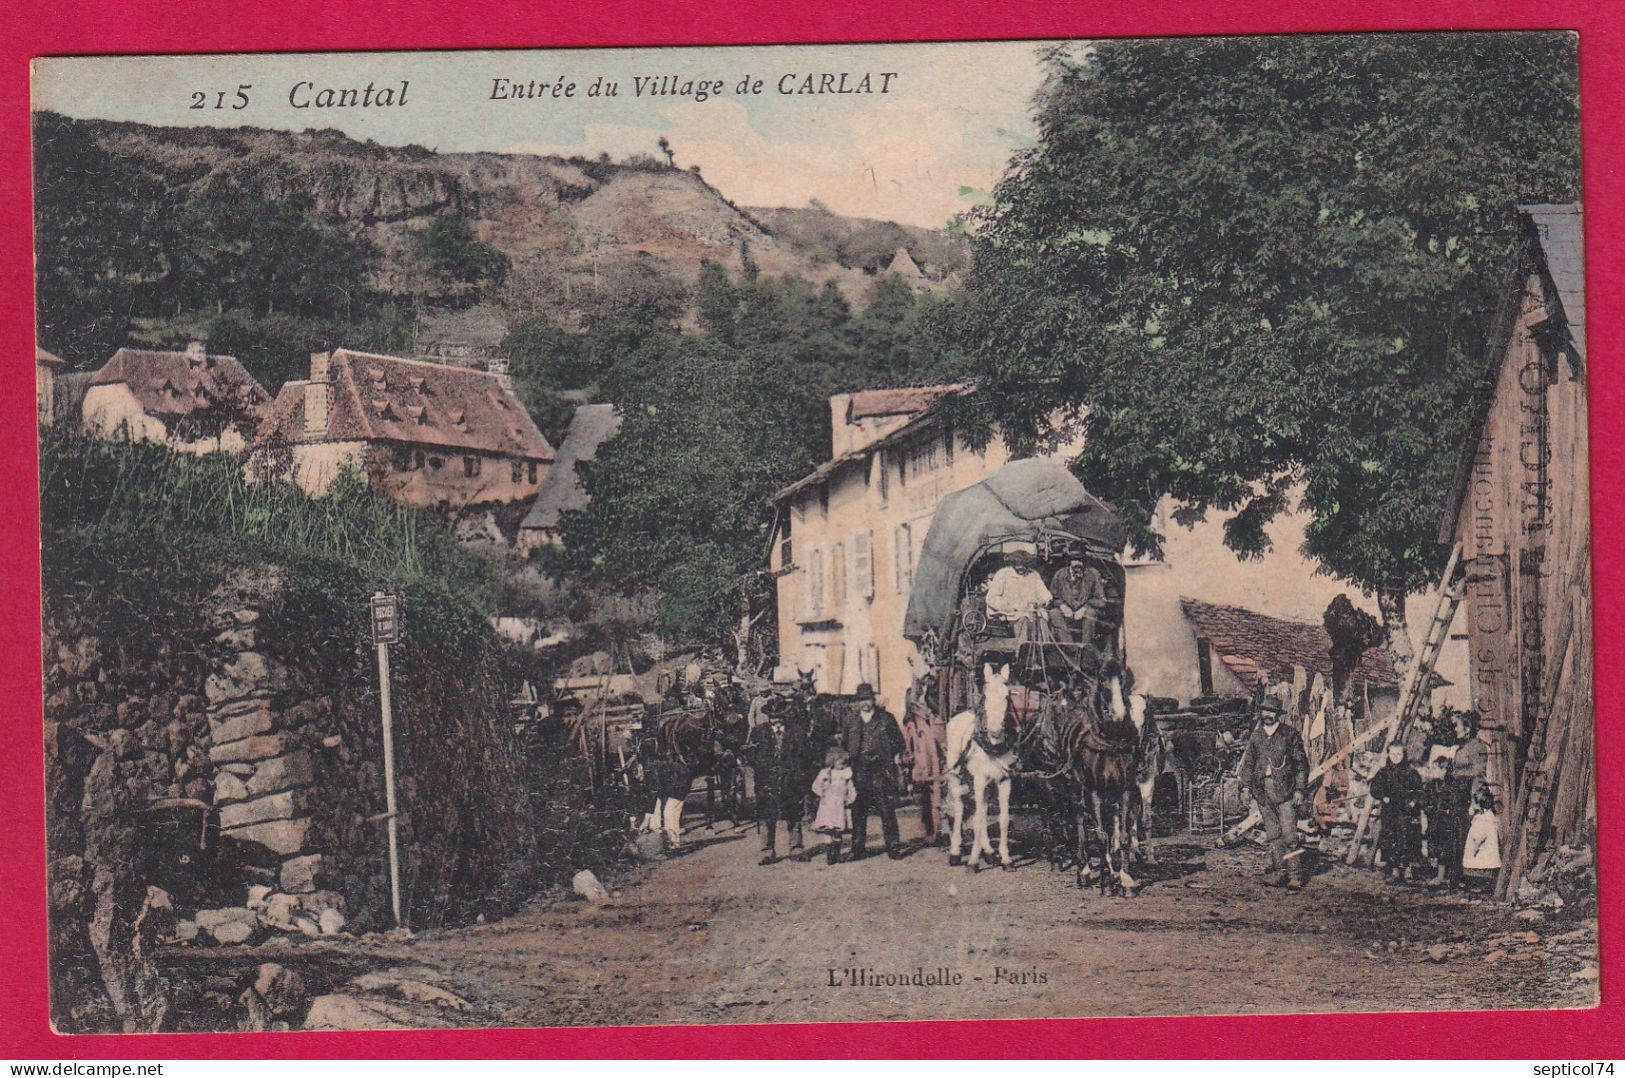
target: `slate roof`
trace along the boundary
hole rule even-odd
[[[1322,625],[1268,616],[1246,608],[1212,604],[1186,598],[1180,603],[1197,636],[1207,641],[1216,657],[1244,684],[1250,687],[1291,677],[1293,666],[1300,666],[1329,678],[1332,673],[1330,636]],[[1376,687],[1397,688],[1399,679],[1389,658],[1379,647],[1366,650],[1354,677]],[[1435,675],[1435,685],[1446,684]]]
[[[125,384],[148,415],[171,418],[203,414],[227,404],[240,403],[256,410],[271,401],[269,395],[235,357],[197,352],[166,352],[122,348],[89,379],[89,386]]]
[[[1586,315],[1582,209],[1578,203],[1564,204],[1533,204],[1520,206],[1519,211],[1527,217],[1534,231],[1540,254],[1550,279],[1555,287],[1572,343],[1583,361],[1586,353],[1585,329]]]
[[[316,439],[306,435],[304,423],[305,380],[286,383],[260,425],[259,441],[381,441],[480,451],[543,462],[553,461],[555,453],[513,391],[494,373],[470,368],[339,349],[329,354],[330,401],[327,431]]]
[[[590,404],[577,407],[557,452],[554,464],[544,480],[535,501],[520,525],[521,529],[549,529],[558,527],[564,511],[583,508],[589,499],[577,467],[577,463],[593,460],[599,447],[614,435],[620,424],[620,418],[611,404]]]

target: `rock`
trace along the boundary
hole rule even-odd
[[[343,743],[343,738],[339,735],[330,735],[322,739],[322,744],[324,748],[331,750],[338,749]]]
[[[265,922],[275,927],[285,929],[294,929],[293,917],[302,907],[298,896],[282,893],[274,893],[266,898],[261,917]]]
[[[252,990],[261,998],[274,1018],[289,1018],[295,1015],[304,1004],[307,992],[305,980],[298,972],[290,970],[277,963],[266,962],[260,965]]]
[[[1437,963],[1445,962],[1450,957],[1450,949],[1447,945],[1441,944],[1437,944],[1427,948],[1426,953],[1428,960]]]
[[[209,931],[216,942],[224,945],[247,944],[261,935],[262,929],[257,923],[246,923],[238,921],[230,921],[219,925]]]
[[[1599,975],[1598,967],[1594,964],[1587,964],[1572,975],[1572,979],[1586,981],[1594,981],[1598,979]]]
[[[1537,944],[1541,941],[1541,937],[1537,932],[1531,931],[1526,931],[1513,934],[1512,938],[1516,941],[1526,944]]]
[[[250,737],[221,745],[212,745],[208,757],[214,764],[225,764],[257,761],[279,756],[297,747],[297,740],[287,732]]]
[[[292,926],[294,930],[307,937],[314,938],[322,934],[317,919],[307,911],[301,911],[292,917]]]
[[[230,772],[222,770],[216,774],[213,785],[214,801],[215,805],[224,805],[231,802],[245,800],[249,795],[248,789],[240,777]]]
[[[256,769],[254,764],[245,762],[234,762],[222,765],[219,770],[243,778],[253,775]]]
[[[318,929],[322,935],[336,935],[343,931],[347,922],[343,913],[337,909],[329,907],[320,910],[318,916]]]
[[[232,923],[241,923],[253,926],[258,925],[258,915],[252,910],[242,907],[224,907],[224,908],[197,910],[194,919],[197,925],[201,930],[212,934],[216,928]]]
[[[301,749],[285,755],[260,761],[246,784],[249,796],[258,796],[312,784],[315,779],[314,759],[309,752]]]
[[[194,920],[186,919],[179,919],[176,923],[173,938],[178,942],[189,942],[197,939],[199,935],[199,929],[197,924]]]
[[[281,890],[291,893],[305,893],[314,892],[318,887],[323,857],[317,853],[289,859],[282,864],[280,871]]]
[[[427,982],[386,974],[365,974],[352,979],[349,985],[364,992],[393,995],[412,1002],[425,1003],[452,1010],[467,1010],[470,1004],[464,999]]]
[[[377,1000],[364,1000],[354,995],[342,993],[334,993],[316,997],[312,1002],[302,1026],[304,1030],[388,1030],[422,1028],[425,1024],[418,1016],[408,1009]]]
[[[273,893],[273,888],[265,885],[257,884],[248,887],[246,907],[256,911],[262,909],[267,899]]]
[[[242,699],[253,695],[267,694],[287,688],[288,678],[285,670],[261,653],[249,651],[238,653],[233,660],[206,679],[204,694],[210,704]]]
[[[259,843],[279,854],[292,855],[301,853],[311,825],[309,819],[283,819],[253,824],[222,831],[235,839]]]
[[[1506,951],[1499,949],[1491,951],[1485,955],[1484,960],[1485,964],[1494,964],[1499,962],[1507,957]]]
[[[1523,922],[1538,922],[1544,920],[1546,914],[1538,908],[1531,908],[1519,911],[1515,916],[1516,919]]]
[[[268,703],[258,700],[252,709],[217,722],[211,722],[211,740],[214,745],[220,745],[267,733],[271,730],[274,724],[274,716]]]
[[[220,826],[222,830],[232,830],[249,825],[274,820],[291,820],[304,808],[305,799],[296,791],[285,791],[222,806],[219,813]]]
[[[575,874],[572,878],[572,888],[576,894],[591,903],[597,904],[606,901],[609,897],[607,891],[592,871],[583,869]]]

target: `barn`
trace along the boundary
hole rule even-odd
[[[1472,697],[1491,743],[1490,781],[1501,807],[1503,866],[1496,893],[1513,896],[1525,877],[1542,875],[1558,847],[1590,844],[1595,820],[1591,545],[1588,480],[1585,306],[1581,207],[1571,204],[1519,206],[1523,241],[1495,322],[1482,397],[1441,522],[1441,542],[1459,549],[1465,573],[1465,625],[1469,640]]]

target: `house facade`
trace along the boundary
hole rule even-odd
[[[776,575],[780,666],[815,672],[819,691],[847,694],[866,681],[889,708],[898,709],[915,673],[919,652],[902,633],[915,562],[939,505],[949,495],[980,482],[1013,459],[1000,438],[975,451],[943,422],[936,404],[968,387],[957,385],[841,394],[831,398],[832,460],[773,497],[774,543],[769,566]],[[1223,543],[1223,521],[1214,515],[1189,527],[1172,522],[1166,502],[1154,522],[1164,541],[1160,557],[1138,557],[1125,550],[1125,651],[1140,691],[1185,702],[1204,694],[1199,637],[1183,606],[1187,600],[1242,607],[1268,617],[1318,624],[1330,600],[1352,589],[1322,574],[1300,552],[1308,517],[1288,514],[1268,526],[1272,549],[1262,557],[1241,562]],[[1466,663],[1460,641],[1451,643],[1438,672],[1458,686],[1464,679],[1451,672]],[[1413,624],[1424,624],[1431,600],[1417,595],[1408,606]],[[1375,612],[1374,602],[1350,593],[1355,604]],[[1076,455],[1077,445],[1060,448],[1062,457]]]
[[[1485,393],[1442,520],[1440,542],[1459,547],[1465,576],[1464,621],[1470,645],[1472,700],[1490,737],[1490,782],[1501,805],[1503,867],[1499,892],[1506,895],[1545,850],[1580,839],[1595,816],[1595,752],[1586,351],[1586,311],[1581,208],[1577,205],[1520,206],[1524,240],[1520,261],[1511,271],[1494,332]]]
[[[612,438],[619,427],[620,418],[611,404],[588,404],[577,407],[556,454],[556,458],[542,485],[534,503],[519,526],[517,544],[519,551],[525,552],[560,541],[560,527],[564,512],[582,509],[589,499],[578,464],[591,463],[602,444]]]
[[[312,495],[324,495],[347,469],[356,471],[377,491],[411,507],[455,510],[527,501],[535,497],[554,460],[554,452],[514,392],[504,368],[485,370],[340,349],[312,355],[309,378],[287,382],[267,411],[257,439],[252,467],[258,475],[286,474]]]
[[[235,357],[209,354],[201,342],[193,342],[182,352],[122,348],[89,378],[80,407],[80,417],[86,430],[101,437],[158,442],[185,453],[241,452],[249,446],[269,396]]]

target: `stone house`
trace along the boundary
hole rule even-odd
[[[487,370],[340,349],[312,355],[309,378],[287,382],[268,409],[260,430],[251,467],[256,474],[288,474],[311,495],[325,494],[346,469],[355,469],[378,491],[410,507],[459,510],[533,500],[553,464],[555,452],[520,402],[500,361]]]
[[[252,441],[262,409],[271,398],[235,357],[207,353],[202,342],[193,342],[182,352],[122,348],[89,378],[79,411],[86,430],[103,437],[158,442],[185,453],[242,452]]]
[[[559,542],[559,529],[564,512],[582,509],[589,500],[578,465],[591,462],[602,444],[614,436],[621,421],[612,404],[588,404],[577,407],[550,469],[531,508],[519,526],[517,546],[522,552]]]

